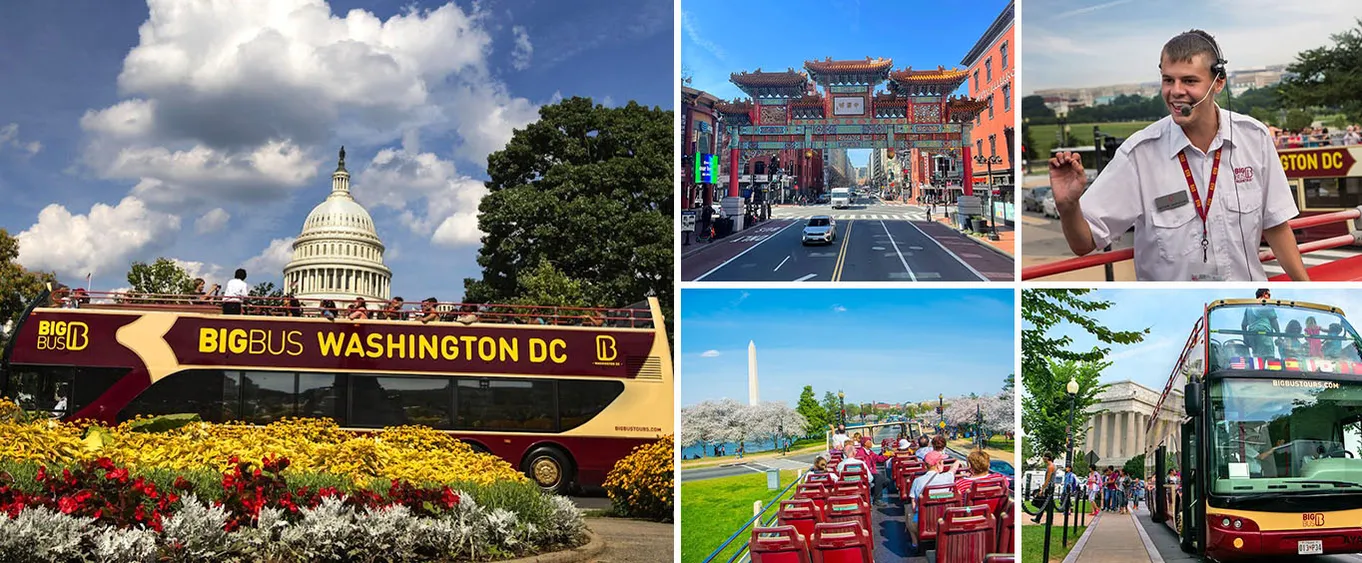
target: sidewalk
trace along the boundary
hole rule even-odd
[[[1001,240],[995,241],[990,240],[986,237],[975,237],[977,241],[987,244],[1010,257],[1015,257],[1017,253],[1016,240],[1016,231],[1014,227],[1010,227],[1003,224],[998,224],[997,231]],[[934,214],[932,219],[953,229],[957,229],[949,215],[943,217],[939,217]]]
[[[1077,556],[1074,560],[1078,563],[1112,563],[1151,562],[1133,515],[1103,512],[1087,535],[1086,540],[1082,545],[1076,546],[1070,557]]]

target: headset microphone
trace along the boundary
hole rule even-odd
[[[1193,109],[1198,106],[1207,99],[1213,90],[1211,87],[1202,99],[1195,103],[1189,106],[1185,105],[1180,109],[1180,112],[1183,117],[1189,117],[1192,113]]]

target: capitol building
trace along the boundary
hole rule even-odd
[[[332,189],[330,195],[310,212],[305,221],[300,234],[294,241],[292,259],[283,271],[284,286],[298,298],[314,300],[329,299],[336,301],[339,307],[359,296],[371,301],[387,301],[391,292],[391,270],[383,264],[384,245],[378,235],[370,214],[350,194],[350,176],[345,167],[345,152],[342,146],[336,171],[332,174]]]

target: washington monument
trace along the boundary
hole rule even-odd
[[[754,341],[749,341],[748,356],[749,354],[748,364],[749,376],[749,405],[753,406],[757,405],[759,401],[758,378],[756,353],[756,349]]]

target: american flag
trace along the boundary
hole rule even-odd
[[[1247,358],[1243,357],[1236,357],[1231,359],[1230,364],[1230,369],[1238,369],[1242,370],[1248,368]]]

